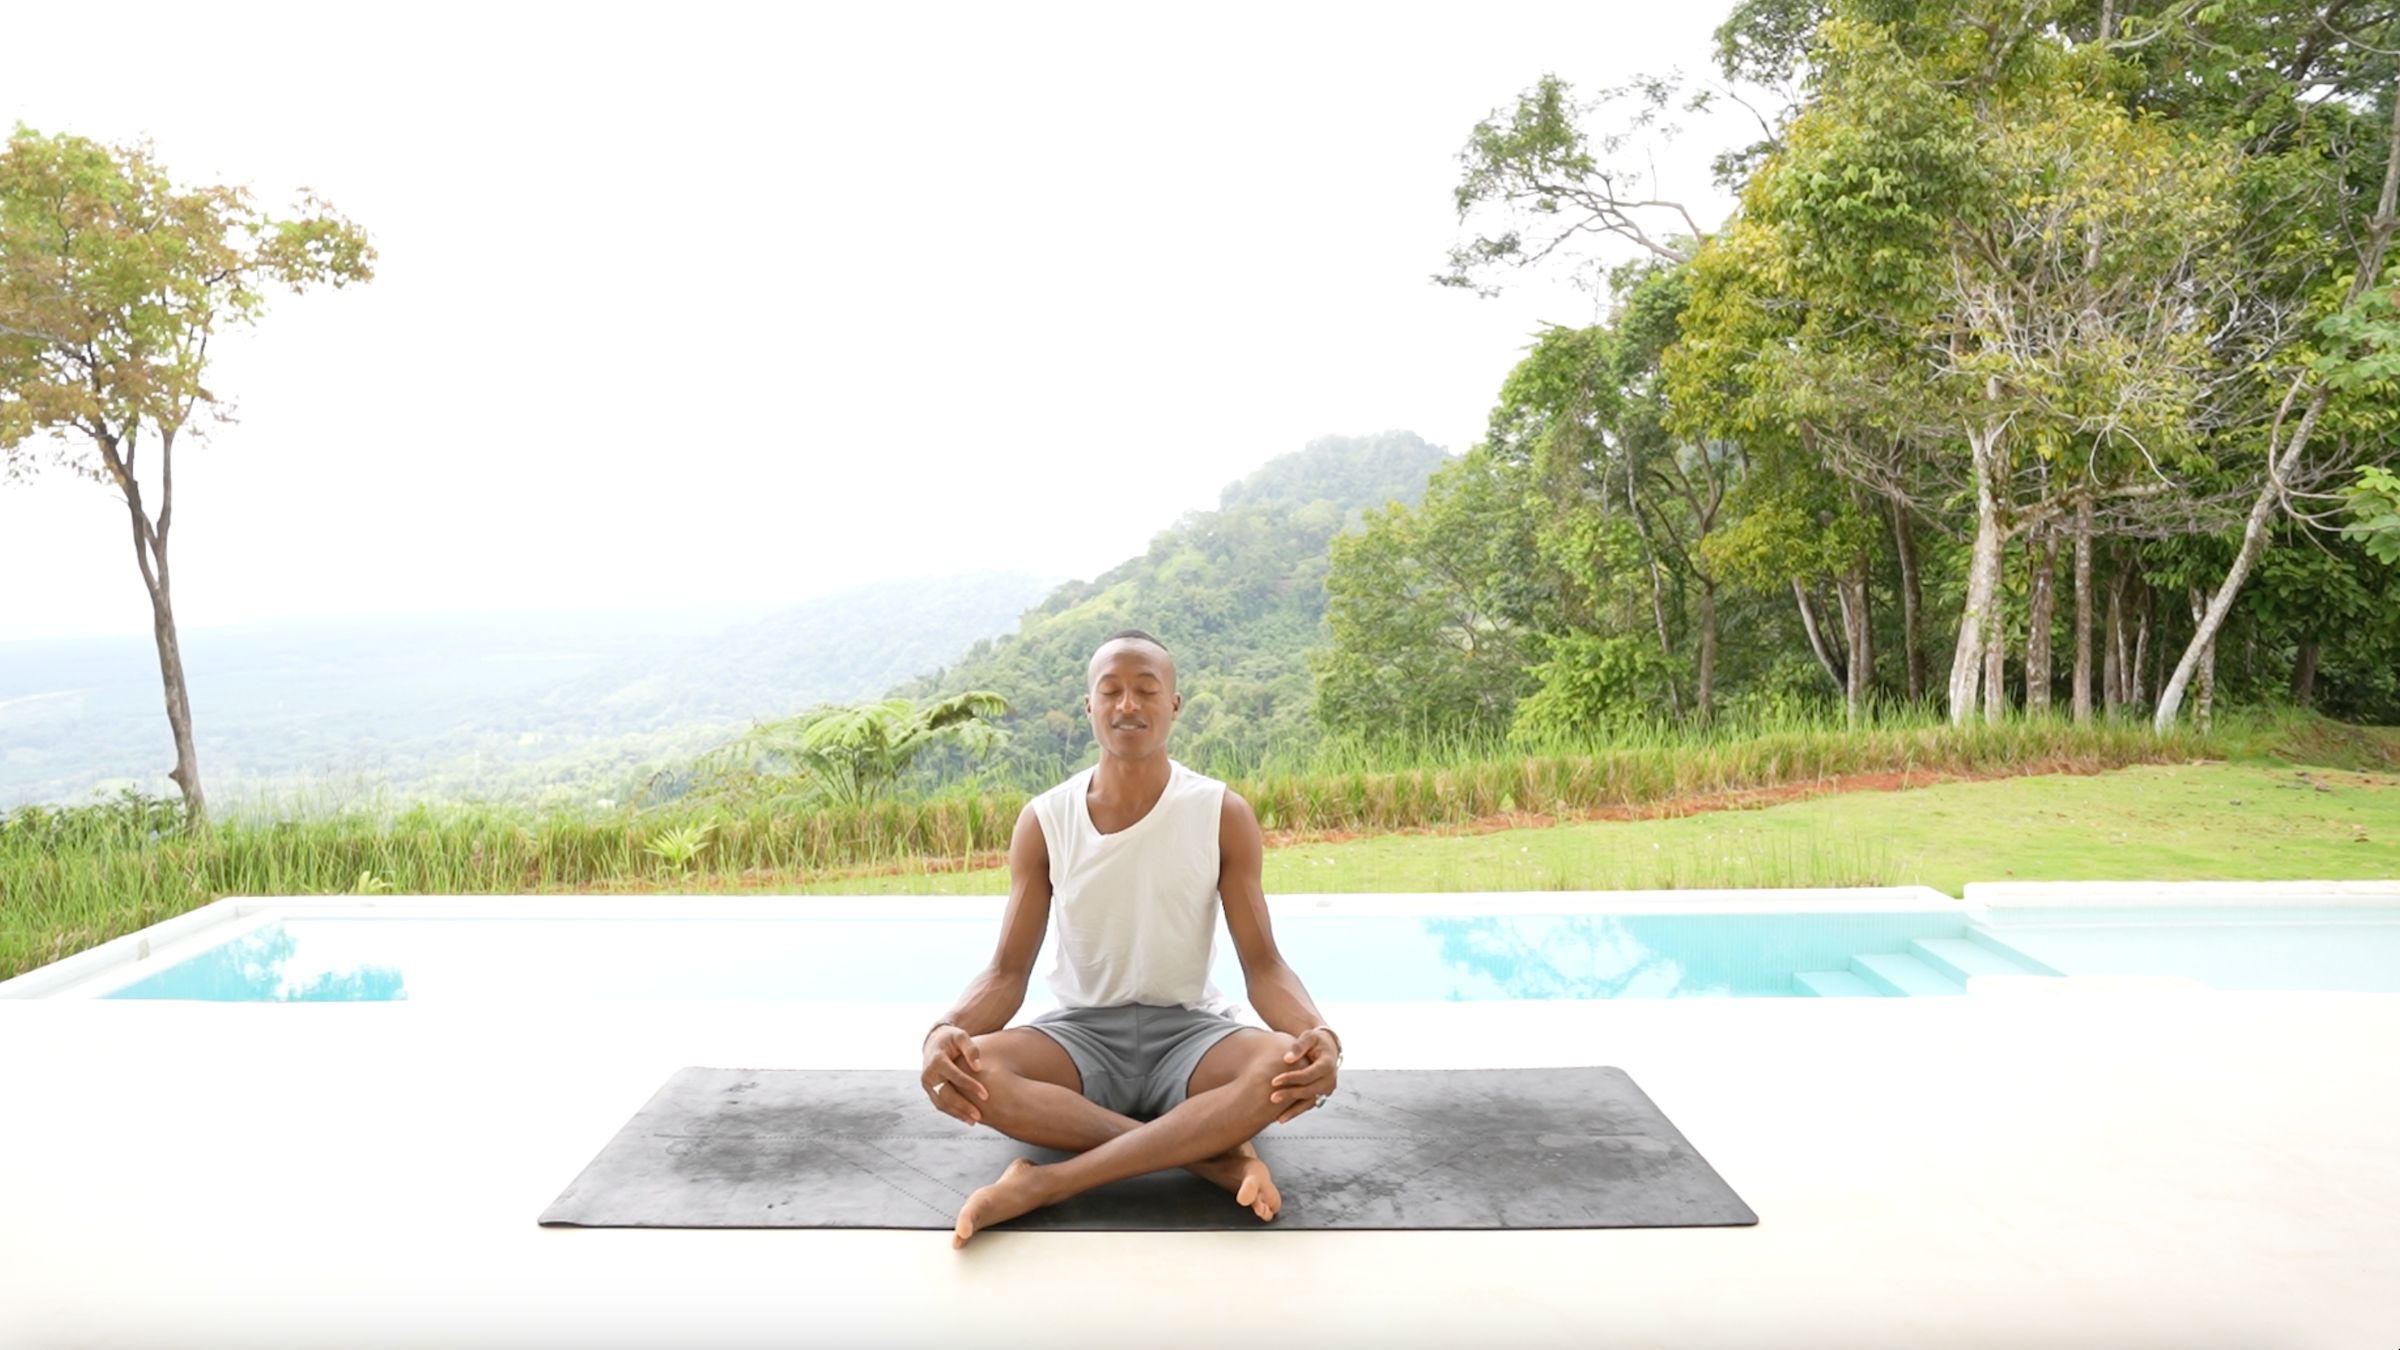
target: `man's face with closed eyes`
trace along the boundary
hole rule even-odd
[[[1125,758],[1140,759],[1162,751],[1181,704],[1172,657],[1156,644],[1135,639],[1115,639],[1101,646],[1088,666],[1086,709],[1104,752]]]

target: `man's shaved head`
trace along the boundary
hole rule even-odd
[[[1171,654],[1160,640],[1146,631],[1135,629],[1126,629],[1112,634],[1101,643],[1087,664],[1087,685],[1096,678],[1106,658],[1125,648],[1132,647],[1148,648],[1155,652],[1169,692],[1174,690],[1176,677],[1175,664]]]

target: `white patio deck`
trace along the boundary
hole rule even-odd
[[[613,1004],[502,1009],[430,1004],[281,1006],[0,1000],[0,1346],[1039,1345],[1047,1347],[1544,1345],[1727,1346],[2359,1347],[2400,1346],[2400,995],[2147,993],[1901,999],[1330,1006],[1359,1068],[1608,1063],[1625,1067],[1763,1217],[1756,1229],[1500,1233],[990,1234],[959,1254],[937,1233],[544,1231],[533,1219],[670,1070],[686,1064],[900,1068],[936,1009],[905,1005]]]

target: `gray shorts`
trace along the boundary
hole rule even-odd
[[[1190,1079],[1207,1051],[1244,1025],[1219,1014],[1172,1006],[1129,1004],[1110,1007],[1059,1008],[1025,1024],[1055,1040],[1069,1055],[1079,1072],[1083,1096],[1113,1112],[1141,1120],[1155,1119],[1184,1102]]]

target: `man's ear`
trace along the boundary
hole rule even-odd
[[[1171,696],[1171,711],[1179,715],[1182,704],[1180,692],[1178,691]]]

